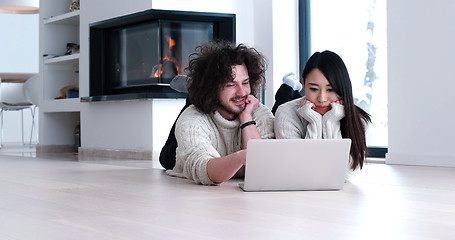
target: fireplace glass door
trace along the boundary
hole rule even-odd
[[[188,60],[191,53],[195,52],[195,47],[199,45],[204,41],[212,40],[214,28],[213,23],[209,22],[193,22],[161,20],[139,24],[109,30],[106,34],[105,43],[107,47],[105,52],[106,60],[105,65],[110,93],[130,88],[157,85],[168,85],[174,76],[181,74],[185,74],[183,69],[188,66]]]

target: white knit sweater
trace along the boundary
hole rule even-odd
[[[320,139],[338,139],[342,138],[340,127],[340,121],[344,116],[344,107],[340,104],[332,103],[332,109],[322,116],[318,113],[312,110],[310,113],[308,104],[300,108],[300,100],[305,98],[299,98],[285,103],[279,106],[275,114],[274,131],[277,139],[296,139],[300,138],[305,139],[311,138]],[[347,170],[347,180],[349,180],[353,173],[349,166]]]
[[[342,104],[332,103],[332,109],[324,115],[318,113],[311,109],[312,105],[308,104],[300,107],[300,101],[305,98],[303,97],[285,103],[278,107],[275,116],[274,131],[277,139],[284,138],[296,139],[300,138],[324,139],[342,138],[340,127],[340,121],[344,116],[344,108]]]
[[[201,184],[209,185],[215,184],[209,179],[207,172],[207,164],[210,159],[221,157],[233,153],[242,149],[242,135],[239,126],[240,124],[238,119],[230,121],[222,117],[217,111],[212,114],[205,114],[201,112],[193,104],[180,115],[177,121],[175,133],[178,145],[176,152],[176,166],[171,170],[165,171],[169,176],[185,177]],[[274,138],[273,126],[274,118],[271,112],[266,106],[259,104],[252,114],[253,120],[256,121],[256,126],[262,138]],[[244,172],[243,167],[235,176],[243,176]]]

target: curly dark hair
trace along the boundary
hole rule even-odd
[[[218,40],[214,41],[205,42],[201,45],[196,47],[196,52],[190,55],[190,60],[189,65],[186,69],[188,76],[191,80],[191,84],[188,87],[188,96],[191,102],[201,111],[205,113],[213,113],[216,109],[220,102],[217,95],[219,90],[226,82],[233,81],[232,67],[238,65],[245,64],[248,72],[251,90],[251,94],[256,97],[260,88],[265,82],[265,77],[266,61],[265,57],[254,48],[250,48],[240,43],[237,47],[233,42]]]

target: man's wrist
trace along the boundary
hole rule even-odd
[[[253,119],[252,121],[248,121],[240,125],[240,129],[243,129],[248,126],[252,125],[256,125],[256,123]]]
[[[252,115],[249,113],[242,112],[239,116],[238,118],[240,123],[242,124],[243,123],[250,121],[254,120],[253,119]]]

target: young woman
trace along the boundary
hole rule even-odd
[[[306,96],[289,101],[276,108],[274,128],[276,138],[315,138],[319,139],[340,138],[350,138],[352,142],[350,151],[351,157],[351,170],[362,168],[363,162],[367,155],[367,150],[365,137],[366,125],[371,122],[370,115],[354,104],[351,82],[347,69],[342,59],[336,54],[330,51],[315,52],[307,62],[302,74],[303,85]],[[296,97],[295,95],[291,89],[288,96],[290,100]]]

